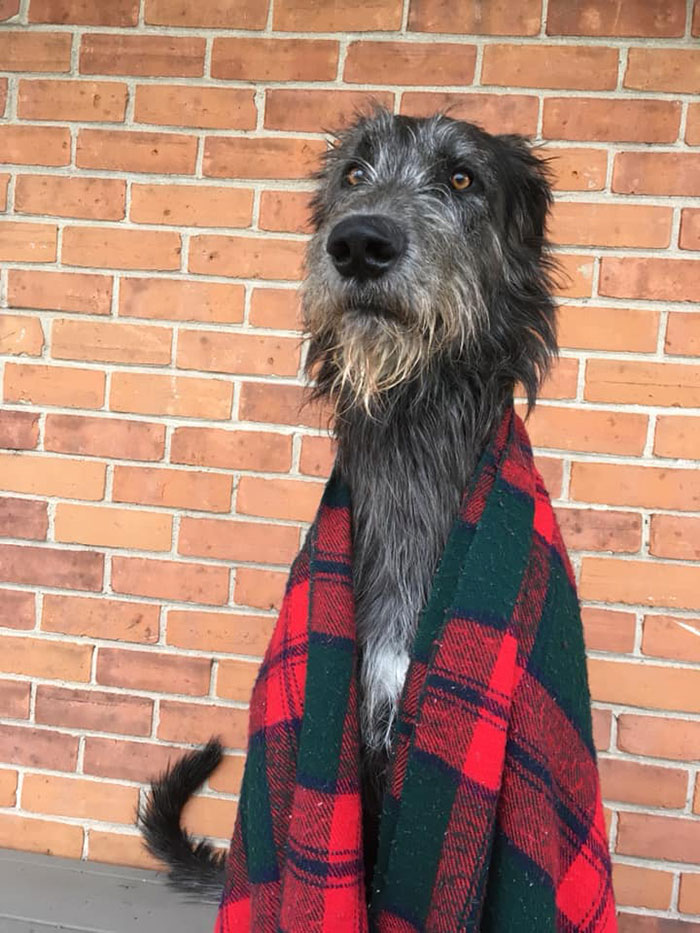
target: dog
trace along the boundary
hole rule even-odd
[[[368,875],[375,859],[380,808],[392,745],[392,733],[417,623],[468,480],[519,384],[531,408],[557,349],[552,281],[554,267],[544,230],[552,198],[548,168],[522,136],[489,134],[475,125],[441,114],[428,118],[399,117],[379,108],[337,135],[317,176],[302,298],[303,318],[308,344],[306,371],[311,387],[310,398],[330,403],[337,448],[336,470],[351,490],[353,509],[353,577],[360,670],[364,843]],[[205,841],[197,843],[180,827],[181,808],[219,763],[221,746],[213,739],[203,750],[190,753],[153,784],[151,796],[138,821],[150,852],[169,866],[171,883],[203,897],[218,897],[223,882],[224,858]]]

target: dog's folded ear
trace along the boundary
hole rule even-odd
[[[504,169],[500,181],[503,187],[504,203],[508,238],[513,244],[524,245],[541,252],[545,240],[547,215],[552,203],[552,174],[547,161],[536,156],[533,147],[526,137],[513,134],[505,134],[494,137],[501,151],[499,161]]]

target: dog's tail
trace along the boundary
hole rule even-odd
[[[150,853],[169,867],[168,882],[197,900],[219,901],[223,888],[226,854],[216,851],[208,841],[197,842],[180,824],[182,811],[188,800],[218,766],[222,757],[222,745],[214,738],[202,749],[186,754],[151,784],[151,794],[146,805],[138,813],[138,824]]]

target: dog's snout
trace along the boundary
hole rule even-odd
[[[327,241],[326,248],[338,272],[344,277],[362,279],[376,278],[384,274],[394,265],[405,250],[406,238],[400,227],[386,216],[356,214],[341,221],[332,230]]]

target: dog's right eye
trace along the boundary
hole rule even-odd
[[[351,186],[357,186],[366,180],[366,173],[364,169],[359,166],[354,166],[345,174],[345,182]]]

